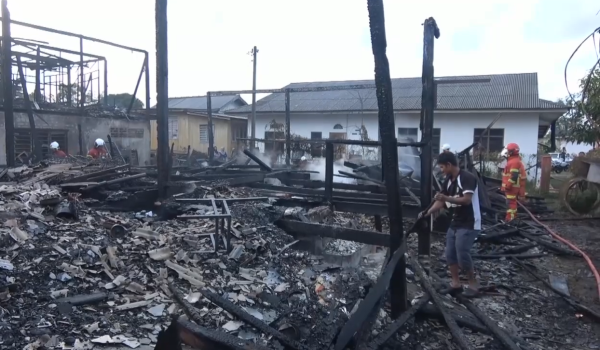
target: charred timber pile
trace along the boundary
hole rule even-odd
[[[387,349],[399,344],[404,348],[414,348],[418,343],[445,348],[496,348],[516,345],[523,349],[553,349],[561,335],[552,331],[557,320],[551,312],[557,312],[566,319],[574,311],[594,320],[599,314],[592,305],[586,305],[552,283],[538,286],[557,294],[533,294],[520,298],[523,288],[532,288],[529,273],[546,282],[542,259],[552,254],[577,259],[577,254],[550,237],[537,224],[523,220],[507,225],[497,222],[487,223],[475,246],[475,259],[486,283],[481,293],[491,296],[470,303],[444,294],[447,281],[443,264],[411,261],[407,272],[412,307],[393,320],[385,303],[389,298],[387,291],[394,265],[404,253],[416,253],[417,239],[409,236],[404,247],[385,260],[385,250],[371,250],[351,266],[300,249],[303,239],[320,237],[330,240],[323,253],[343,255],[348,247],[389,246],[389,235],[377,227],[377,219],[371,216],[336,211],[312,195],[321,205],[312,209],[277,205],[284,192],[250,187],[232,187],[221,182],[199,185],[189,193],[172,199],[179,207],[179,218],[160,222],[155,214],[109,213],[90,209],[89,195],[104,191],[124,192],[122,187],[154,182],[144,177],[117,183],[111,181],[133,176],[127,167],[82,172],[59,164],[42,169],[23,168],[6,170],[0,190],[2,196],[5,240],[0,241],[0,265],[6,278],[0,282],[1,338],[7,348],[48,347],[62,343],[77,348],[109,346],[152,347],[161,350],[177,349],[183,343],[199,349],[315,349],[346,348]],[[59,320],[44,327],[46,333],[39,333],[41,317]],[[442,244],[433,243],[432,254],[441,255]],[[533,336],[530,329],[537,329],[546,324],[544,333]],[[108,184],[87,191],[91,182]],[[434,319],[450,325],[446,333]],[[78,208],[77,216],[68,214],[72,206]],[[29,338],[14,336],[17,328]],[[565,305],[554,305],[558,299],[567,301]],[[368,262],[372,260],[379,261],[373,268]],[[43,179],[57,183],[49,186]],[[279,187],[295,189],[282,183]],[[539,305],[550,305],[539,311]]]

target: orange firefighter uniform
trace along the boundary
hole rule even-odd
[[[526,175],[525,168],[521,160],[519,147],[516,143],[511,143],[506,146],[504,153],[507,157],[507,162],[503,172],[502,185],[502,190],[505,194],[508,208],[507,211],[505,221],[510,221],[514,219],[516,215],[518,206],[518,197],[525,197],[525,186],[527,177]]]

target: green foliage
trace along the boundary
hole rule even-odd
[[[569,112],[559,118],[556,125],[556,129],[557,137],[563,138],[567,141],[579,144],[584,143],[597,145],[600,140],[600,69],[596,69],[588,75],[580,80],[580,92],[566,99],[565,104],[571,108]]]

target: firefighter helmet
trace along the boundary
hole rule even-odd
[[[54,150],[58,150],[59,146],[58,142],[54,141],[52,143],[51,141],[50,148],[50,149]]]
[[[506,148],[508,155],[508,156],[517,155],[521,152],[520,151],[519,146],[515,143],[509,143],[506,147]]]
[[[97,147],[104,146],[105,143],[103,139],[99,138],[95,140],[95,146]]]

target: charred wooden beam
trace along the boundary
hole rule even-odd
[[[379,137],[381,141],[381,153],[383,176],[386,185],[388,212],[390,231],[390,251],[399,251],[404,244],[403,225],[403,213],[402,202],[398,191],[400,187],[398,163],[398,149],[396,135],[392,88],[388,59],[386,54],[387,42],[385,28],[385,18],[383,0],[367,0],[372,49],[375,69],[375,82],[378,110]],[[394,276],[390,287],[391,297],[391,317],[396,319],[407,306],[407,288],[404,255],[395,266]]]
[[[521,350],[521,348],[510,338],[506,332],[502,329],[490,318],[476,306],[464,297],[460,296],[458,300],[485,325],[498,340],[503,344],[506,349],[511,350]]]
[[[298,236],[303,237],[318,236],[344,240],[367,244],[381,246],[389,247],[389,235],[383,233],[372,231],[366,231],[346,228],[337,226],[333,226],[289,220],[279,219],[274,224],[289,234],[295,237]]]
[[[267,350],[267,348],[253,344],[221,331],[210,330],[185,320],[179,319],[175,321],[177,326],[178,334],[179,339],[184,343],[196,349],[203,350]],[[163,350],[171,350],[176,348],[174,347]]]
[[[519,229],[517,228],[510,228],[499,232],[495,232],[487,234],[480,234],[475,241],[480,243],[503,239],[513,236],[519,233]]]
[[[368,344],[368,349],[376,350],[386,342],[400,330],[407,322],[413,318],[420,309],[428,303],[431,299],[429,295],[426,295],[413,306],[392,323],[379,335],[373,341]]]
[[[240,307],[214,293],[205,289],[200,291],[203,295],[213,303],[245,322],[259,330],[265,334],[271,336],[281,342],[285,346],[292,349],[306,349],[306,347],[296,341],[291,339],[279,331],[267,325],[267,324],[250,314]]]
[[[378,309],[375,309],[387,291],[397,266],[404,256],[406,249],[406,243],[403,241],[403,245],[397,250],[393,254],[382,273],[379,277],[376,284],[369,292],[365,298],[360,304],[355,312],[341,330],[334,348],[336,350],[344,350],[351,341],[357,332],[362,329],[364,325],[373,312],[378,313]]]
[[[90,186],[84,189],[87,191],[101,187],[124,182],[141,178],[145,177],[147,175],[144,173],[140,173],[142,174],[138,174],[125,177],[112,180],[104,181],[95,185]]]
[[[432,191],[433,187],[432,160],[433,156],[432,151],[432,139],[434,123],[434,111],[437,105],[436,87],[434,79],[434,47],[435,39],[440,37],[440,31],[434,18],[430,17],[424,21],[422,78],[421,119],[420,127],[422,134],[422,141],[425,145],[421,149],[421,202],[422,210],[426,210],[426,208],[433,199],[433,195]],[[423,229],[419,230],[418,237],[418,251],[419,255],[429,255],[431,242],[431,226],[429,221]]]
[[[1,11],[3,19],[2,28],[2,54],[1,67],[2,87],[2,102],[4,114],[5,126],[5,137],[6,165],[9,167],[14,167],[16,154],[15,147],[14,115],[13,106],[13,98],[12,65],[11,59],[12,55],[11,32],[11,23],[16,23],[11,18],[10,12],[6,0],[2,0],[1,5]]]
[[[474,259],[484,260],[505,259],[511,258],[520,259],[531,259],[540,258],[548,256],[547,254],[539,253],[537,254],[473,254],[472,257]]]
[[[472,347],[458,326],[456,322],[444,305],[442,300],[432,285],[425,271],[421,266],[417,259],[414,258],[410,261],[416,275],[420,278],[420,283],[430,296],[435,304],[442,314],[446,324],[450,330],[453,337],[453,341],[458,345],[458,347],[464,350],[470,350]]]
[[[251,159],[259,165],[262,170],[270,172],[272,171],[272,168],[261,160],[249,150],[247,149],[246,149],[242,152],[245,154]]]
[[[573,250],[566,248],[564,248],[558,245],[539,237],[535,237],[535,236],[527,232],[523,229],[519,230],[519,234],[525,238],[540,245],[547,249],[559,254],[574,256],[581,256],[581,254]]]
[[[39,162],[42,160],[42,145],[41,140],[38,136],[38,133],[36,128],[33,110],[31,102],[29,96],[26,79],[23,71],[23,67],[20,54],[17,54],[16,59],[17,59],[18,71],[23,92],[23,97],[25,102],[30,128],[31,138],[33,141],[33,152],[36,158],[36,161]]]
[[[555,293],[560,296],[570,305],[575,309],[579,311],[598,322],[600,322],[600,310],[598,311],[584,305],[575,300],[574,298],[555,288],[550,284],[547,280],[536,273],[531,269],[521,262],[516,259],[512,260],[524,270],[540,281],[548,288]]]
[[[90,173],[77,177],[72,178],[64,182],[65,183],[69,183],[82,182],[88,180],[92,178],[97,177],[115,172],[120,170],[124,170],[128,168],[130,166],[127,164],[125,165],[119,166],[95,172]]]

